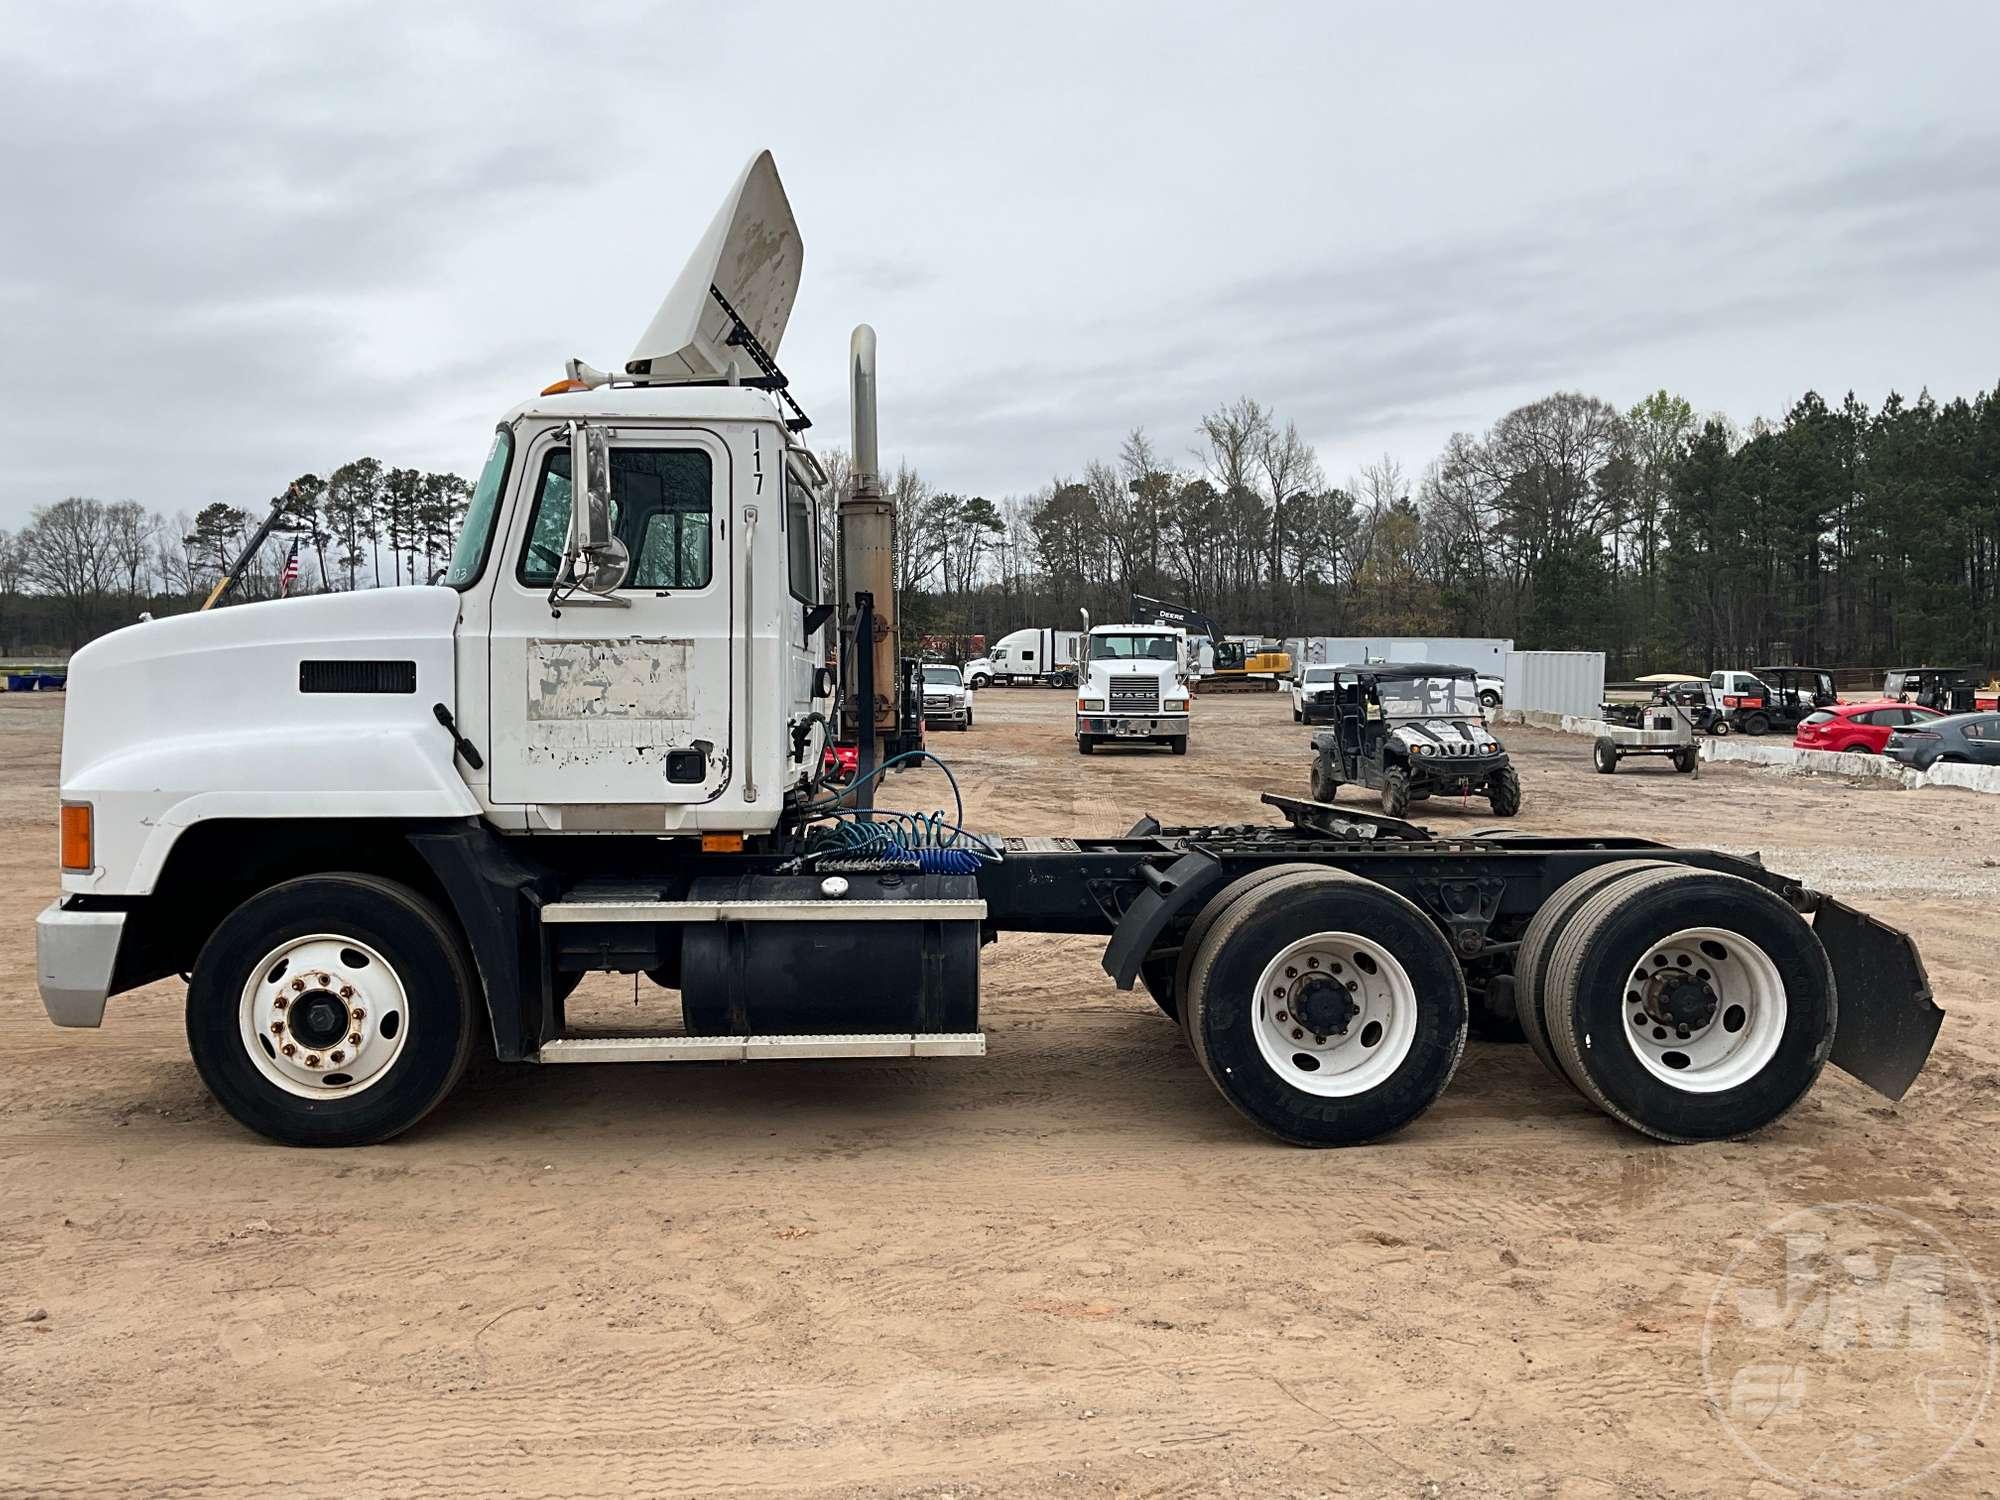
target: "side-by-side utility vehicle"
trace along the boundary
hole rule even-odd
[[[1334,728],[1313,735],[1312,796],[1320,802],[1333,803],[1341,786],[1351,784],[1378,791],[1385,814],[1401,819],[1411,803],[1437,795],[1483,797],[1497,816],[1512,817],[1520,808],[1521,784],[1502,745],[1484,721],[1476,672],[1469,668],[1432,664],[1371,664],[1332,667],[1330,702],[1323,699],[1318,708],[1334,721]]]
[[[801,238],[769,155],[749,165],[630,358],[612,374],[582,364],[500,421],[443,582],[254,604],[139,623],[89,644],[72,661],[60,776],[61,896],[38,919],[38,983],[55,1023],[95,1028],[111,996],[184,973],[187,1038],[199,1073],[229,1114],[281,1142],[350,1146],[395,1136],[447,1097],[474,1051],[540,1064],[979,1055],[981,947],[1011,934],[1099,934],[1112,981],[1147,986],[1227,1102],[1275,1137],[1312,1146],[1362,1142],[1411,1122],[1438,1096],[1460,1061],[1470,1019],[1523,1034],[1554,1074],[1619,1120],[1666,1141],[1734,1137],[1774,1121],[1802,1097],[1828,1059],[1896,1098],[1923,1067],[1941,1017],[1908,937],[1749,858],[1625,837],[1437,836],[1403,820],[1274,796],[1274,821],[982,838],[955,799],[931,811],[876,808],[885,744],[907,744],[913,707],[896,611],[894,507],[880,483],[874,333],[859,327],[850,348],[854,475],[836,527],[777,358],[801,271]],[[647,975],[662,1002],[621,1031],[574,1025],[567,996],[593,970]],[[1476,702],[1391,714],[1377,702],[1356,728],[1443,721],[1477,736]],[[853,784],[827,786],[828,744],[855,744]],[[842,548],[841,598],[828,598],[822,539]],[[899,798],[943,780],[922,770],[896,778]]]

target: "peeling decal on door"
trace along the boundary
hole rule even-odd
[[[686,744],[695,713],[690,687],[691,639],[630,638],[593,640],[528,640],[527,707],[527,749],[531,761],[570,764],[608,758],[630,763],[658,762],[668,749]]]

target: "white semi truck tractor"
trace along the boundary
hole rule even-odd
[[[1089,755],[1104,742],[1164,744],[1177,756],[1187,752],[1191,720],[1189,645],[1185,631],[1173,626],[1128,624],[1091,626],[1085,612],[1084,660],[1080,671],[1074,730],[1079,753]]]
[[[609,375],[572,360],[566,378],[501,418],[442,583],[265,602],[142,623],[92,642],[71,663],[60,781],[60,896],[37,921],[39,989],[56,1025],[99,1027],[110,998],[180,974],[194,1066],[226,1110],[250,1128],[292,1145],[359,1145],[396,1136],[446,1099],[474,1051],[536,1065],[978,1055],[981,947],[1040,933],[1099,934],[1113,983],[1146,986],[1228,1103],[1275,1138],[1316,1147],[1376,1139],[1422,1115],[1458,1067],[1469,1025],[1527,1040],[1557,1081],[1631,1127],[1670,1142],[1740,1136],[1784,1115],[1831,1060],[1894,1099],[1923,1068],[1942,1017],[1908,937],[1749,858],[1625,837],[1437,837],[1409,822],[1272,794],[1269,821],[1180,827],[1145,820],[1122,836],[980,837],[956,801],[921,815],[869,806],[882,770],[924,758],[890,743],[900,724],[893,508],[880,496],[873,333],[858,329],[851,350],[856,481],[841,518],[843,598],[821,596],[822,479],[777,360],[802,265],[800,236],[768,153],[748,166],[630,359]],[[634,1032],[575,1025],[565,1001],[591,971],[641,974],[680,999]],[[821,780],[828,730],[859,740],[860,778],[837,792]]]

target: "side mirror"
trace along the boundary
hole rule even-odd
[[[624,583],[629,563],[629,552],[614,533],[611,505],[611,477],[607,434],[603,427],[573,421],[569,426],[571,455],[572,497],[568,572],[574,584],[593,594],[610,594]]]

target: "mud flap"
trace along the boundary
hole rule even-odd
[[[1181,914],[1196,911],[1225,880],[1227,872],[1219,861],[1203,852],[1188,852],[1164,871],[1142,865],[1146,883],[1119,921],[1101,962],[1121,990],[1131,990],[1147,954]]]
[[[1813,928],[1828,956],[1835,976],[1838,1013],[1831,1062],[1893,1101],[1901,1099],[1924,1067],[1945,1014],[1934,1002],[1925,967],[1910,936],[1834,899],[1823,897],[1814,915]]]

